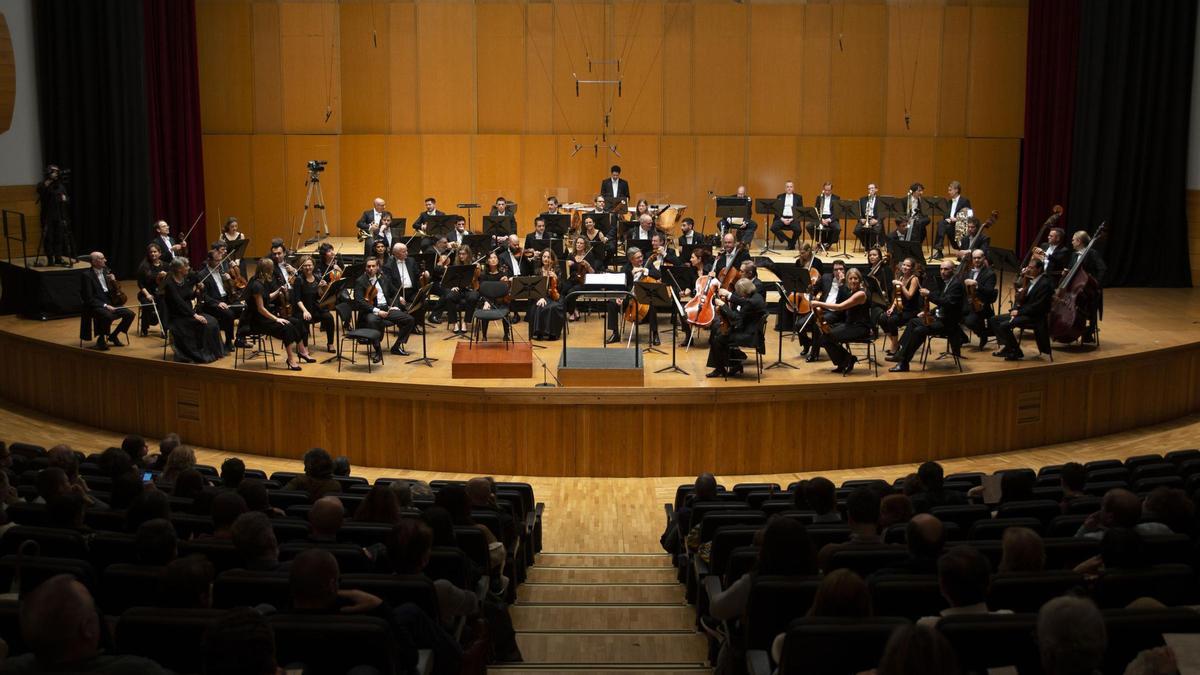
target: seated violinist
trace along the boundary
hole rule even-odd
[[[580,317],[577,308],[577,297],[571,295],[572,292],[581,289],[584,284],[587,275],[594,273],[597,268],[601,267],[602,254],[598,254],[584,236],[577,236],[574,240],[570,251],[565,260],[565,277],[562,281],[560,291],[564,298],[564,308],[570,321],[577,321]]]
[[[206,269],[199,274],[203,282],[204,293],[200,300],[200,311],[215,318],[225,337],[225,351],[232,351],[235,339],[234,321],[241,316],[243,310],[240,301],[240,291],[245,289],[245,281],[241,280],[240,289],[235,289],[231,271],[237,267],[231,268],[225,263],[225,245],[219,241],[214,243],[206,259]],[[244,340],[238,336],[239,347],[244,345]]]
[[[964,337],[959,326],[961,322],[964,299],[964,288],[962,280],[955,274],[955,263],[944,259],[940,264],[939,270],[942,283],[940,291],[920,287],[919,294],[923,300],[927,300],[929,304],[921,309],[916,316],[909,320],[899,343],[899,347],[895,355],[886,357],[886,360],[896,362],[889,372],[908,372],[910,361],[930,336],[944,336],[948,338],[951,351],[957,354]]]
[[[1006,315],[998,317],[993,321],[994,332],[1001,349],[993,352],[993,356],[1000,357],[1010,361],[1022,359],[1024,355],[1014,334],[1015,329],[1024,328],[1033,329],[1044,323],[1049,312],[1056,285],[1056,281],[1043,274],[1043,262],[1035,257],[1027,265],[1017,283],[1024,284],[1017,294],[1016,306]]]
[[[845,263],[841,260],[834,260],[831,266],[831,272],[821,276],[815,288],[810,290],[812,299],[821,298],[821,309],[814,306],[813,313],[820,312],[825,323],[832,325],[840,323],[845,319],[842,311],[831,307],[839,306],[850,297],[851,292],[846,283],[846,274]],[[817,341],[820,336],[819,325],[815,317],[801,317],[802,325],[800,339],[803,346],[801,354],[810,363],[819,360],[820,348]]]
[[[760,328],[766,312],[766,303],[762,296],[755,293],[753,281],[741,279],[735,284],[733,293],[725,289],[719,290],[715,303],[721,318],[714,325],[707,362],[707,366],[714,369],[706,377],[713,378],[739,374],[743,371],[740,363],[729,366],[731,355],[739,361],[746,361],[747,355],[739,349],[730,354],[737,347],[759,348],[757,342],[761,339]]]
[[[656,311],[652,306],[641,305],[632,298],[627,296],[622,300],[612,299],[607,308],[607,327],[610,333],[607,343],[619,343],[621,339],[618,329],[618,310],[625,310],[627,320],[633,317],[635,311],[640,315],[644,313],[645,321],[650,325],[650,345],[660,345]],[[644,256],[641,250],[635,247],[628,250],[628,262],[622,267],[626,278],[625,285],[626,290],[632,291],[635,283],[647,278],[661,280],[661,274],[656,268],[644,266]],[[636,330],[636,323],[632,330]]]
[[[547,297],[540,298],[530,304],[526,318],[529,324],[531,336],[538,340],[558,340],[565,322],[565,313],[558,288],[557,261],[551,249],[541,251],[538,269],[534,275],[545,277],[547,281]]]
[[[332,283],[316,274],[314,263],[310,256],[305,255],[299,259],[299,270],[294,282],[291,297],[294,306],[292,314],[303,322],[303,332],[302,345],[306,349],[301,354],[301,360],[308,362],[307,345],[309,324],[319,324],[326,337],[327,351],[332,353],[334,349],[334,314],[322,305],[331,306],[337,299],[326,297]]]
[[[713,262],[709,275],[715,277],[720,275],[727,269],[738,269],[743,261],[750,259],[749,253],[743,247],[738,247],[734,235],[727,232],[722,238],[722,249]]]
[[[378,262],[374,259],[367,259],[365,272],[355,284],[354,305],[359,315],[359,325],[378,331],[382,334],[388,326],[395,326],[398,334],[390,353],[403,356],[408,355],[403,346],[415,325],[413,317],[394,303],[393,298],[398,302],[399,296],[394,285],[389,277],[380,273]],[[376,341],[372,346],[371,360],[376,363],[382,361],[382,350],[381,341]]]

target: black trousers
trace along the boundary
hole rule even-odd
[[[964,316],[963,323],[971,332],[977,336],[982,337],[991,333],[989,323],[993,315],[989,306],[985,305],[983,311],[979,312],[969,311]]]
[[[931,247],[940,251],[942,248],[946,237],[949,237],[953,242],[955,231],[955,225],[954,221],[948,222],[941,220],[937,227],[935,238]]]
[[[839,239],[841,226],[839,221],[831,219],[830,223],[822,230],[818,230],[816,224],[810,223],[805,226],[810,235],[816,240],[820,232],[820,242],[828,247],[835,246]]]
[[[1020,351],[1019,344],[1013,331],[1023,328],[1034,330],[1043,317],[1035,317],[1028,315],[1019,315],[1015,317],[1004,315],[995,318],[992,323],[997,341],[1001,344],[1003,349],[1014,351]]]
[[[771,227],[770,230],[777,238],[788,242],[789,248],[794,248],[802,232],[798,222],[794,219],[789,223],[785,223],[781,218],[777,218]],[[788,232],[792,233],[790,237],[786,234]]]
[[[322,330],[326,335],[326,341],[327,345],[333,345],[335,334],[333,313],[327,310],[318,309],[316,312],[310,312],[311,320],[305,323],[305,329],[302,341],[307,347],[309,338],[309,332],[307,329],[309,324],[319,324]],[[299,315],[303,321],[303,314]]]
[[[748,346],[738,343],[738,336],[731,334],[724,334],[715,327],[710,334],[710,345],[706,365],[711,368],[727,368],[731,356],[736,356],[738,360],[745,360],[749,357],[737,346]]]
[[[384,333],[387,327],[394,326],[397,330],[396,345],[403,345],[408,339],[416,324],[414,317],[406,312],[398,309],[392,309],[382,316],[372,313],[367,315],[364,320],[365,327]],[[377,342],[373,345],[377,350],[381,350],[381,342]]]
[[[923,318],[915,317],[908,322],[903,335],[900,339],[897,355],[898,361],[908,363],[911,359],[929,336],[944,335],[945,327],[941,320],[935,318],[931,324],[926,325]]]
[[[448,290],[443,298],[444,304],[449,313],[449,320],[457,323],[464,312],[466,322],[472,321],[475,307],[478,303],[479,296],[478,292],[472,289],[461,289]]]
[[[846,362],[851,355],[842,345],[843,342],[861,340],[870,336],[870,327],[862,324],[853,324],[841,323],[832,326],[829,333],[819,333],[815,348],[819,350],[824,348],[833,363],[840,366]]]
[[[126,307],[116,307],[111,310],[103,308],[93,310],[93,324],[100,338],[121,333],[127,333],[135,317],[134,312]],[[112,328],[113,322],[118,324],[116,328]]]
[[[888,335],[897,335],[901,326],[906,325],[910,320],[916,316],[917,312],[905,310],[898,312],[893,311],[891,315],[886,314],[886,309],[885,313],[880,316],[879,324],[883,332]]]
[[[864,250],[868,250],[876,243],[880,242],[882,238],[882,223],[878,223],[873,226],[865,225],[861,222],[856,225],[853,233],[861,243]]]
[[[225,341],[226,345],[232,343],[235,337],[235,319],[242,313],[242,309],[223,309],[216,305],[206,305],[204,309],[204,313],[214,318],[225,336]]]

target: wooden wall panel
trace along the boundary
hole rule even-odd
[[[831,95],[832,91],[831,54],[832,11],[831,5],[807,4],[805,8],[805,17],[797,39],[800,56],[803,62],[803,75],[799,85],[802,89],[801,100],[801,133],[810,136],[831,133]]]
[[[474,200],[486,208],[495,202],[502,195],[506,200],[518,202],[517,220],[519,234],[531,230],[533,217],[543,209],[539,200],[529,204],[522,202],[521,142],[518,135],[479,135],[474,138],[474,188],[472,193]]]
[[[697,175],[695,138],[691,136],[663,136],[659,145],[660,159],[660,174],[659,187],[669,198],[672,203],[683,203],[689,205],[684,215],[692,217],[699,229],[706,211],[707,203],[702,192],[695,189],[700,185]]]
[[[520,3],[481,3],[476,6],[477,31],[475,37],[478,107],[478,130],[479,134],[496,133],[521,133],[524,129],[526,99],[526,83],[530,78],[526,70],[526,46],[524,17]],[[460,41],[459,49],[467,48]]]
[[[661,54],[665,6],[655,3],[637,2],[615,4],[615,58],[621,59],[622,95],[612,100],[613,117],[612,130],[619,135],[630,134],[660,134],[663,128],[664,84]]]
[[[992,6],[977,6],[972,9],[972,22],[969,70],[970,96],[968,112],[967,135],[974,137],[1021,137],[1023,132],[1025,100],[1024,93],[1026,66],[1026,29],[1028,14],[1026,7]]]
[[[630,177],[631,196],[634,201],[644,198],[652,202],[660,200],[663,195],[661,188],[660,177],[663,168],[660,164],[660,136],[654,135],[635,136],[627,135],[621,138],[619,147],[622,157],[613,160],[622,167],[622,173]]]
[[[795,191],[803,196],[805,205],[811,205],[822,184],[826,181],[832,179],[833,161],[833,139],[825,136],[804,136],[797,140],[797,170],[794,177]],[[777,194],[783,191],[782,183],[772,194]]]
[[[601,28],[606,22],[604,4],[592,2],[554,2],[555,32],[553,62],[554,92],[562,108],[563,119],[555,121],[555,132],[577,135],[581,142],[590,142],[592,135],[599,136],[603,125],[600,117],[607,108],[608,97],[616,94],[614,87],[602,85],[580,85],[577,92],[575,80],[615,79],[615,67],[594,62],[609,60],[609,41],[605,40]],[[589,56],[593,63],[589,71]]]
[[[337,133],[342,125],[340,87],[341,60],[338,4],[289,2],[279,4],[280,70],[283,75],[282,82],[283,128],[288,133]]]
[[[748,129],[746,114],[750,92],[746,66],[749,51],[748,12],[746,5],[729,3],[725,4],[695,4],[693,26],[695,45],[692,56],[694,84],[692,101],[693,134],[744,134]]]
[[[525,115],[524,132],[532,134],[553,134],[556,121],[561,124],[563,119],[557,109],[553,86],[555,33],[554,28],[554,6],[549,3],[521,3],[524,15],[526,42],[525,67]]]
[[[786,181],[795,179],[797,172],[797,136],[751,136],[748,140],[748,176],[743,178],[750,193],[764,198],[773,197],[782,192]],[[736,186],[720,186],[717,194],[732,194]],[[759,221],[759,236],[765,236],[765,232],[769,231],[769,223],[765,226]],[[755,220],[762,221],[764,217],[755,215]]]
[[[342,131],[346,133],[386,133],[391,127],[390,111],[393,91],[389,86],[391,62],[389,44],[393,39],[386,4],[379,8],[375,2],[363,3],[347,3],[339,5],[340,32],[347,38],[340,41],[340,51],[342,83]],[[408,39],[402,35],[396,35],[395,39]]]
[[[943,7],[918,4],[904,4],[890,3],[888,7],[887,76],[886,98],[879,103],[885,108],[886,134],[893,136],[933,135],[939,128],[939,89],[955,85],[948,80],[942,69],[942,42],[938,37],[942,35]],[[910,125],[905,125],[905,110],[907,104],[910,116]],[[965,67],[960,73],[965,93]],[[960,120],[958,135],[962,133],[963,127]]]
[[[340,171],[343,187],[334,213],[331,206],[330,220],[345,224],[343,231],[352,234],[356,223],[362,212],[371,206],[375,197],[384,196],[380,187],[389,183],[389,172],[392,163],[386,151],[387,137],[379,135],[345,135],[340,138]],[[389,201],[388,209],[403,207],[409,204]],[[393,211],[393,217],[402,217],[406,213]],[[396,199],[389,194],[385,199],[392,200]]]
[[[694,48],[693,39],[694,12],[692,4],[682,1],[668,2],[664,28],[662,61],[663,81],[663,95],[666,99],[663,105],[663,134],[688,134],[692,132],[693,94],[693,72],[692,61]]]
[[[884,115],[886,108],[877,104],[885,94],[885,80],[887,72],[887,53],[882,47],[886,45],[888,34],[888,11],[885,5],[864,5],[843,3],[838,10],[838,23],[831,36],[831,83],[829,105],[832,112],[831,133],[843,135],[882,135],[884,131]],[[843,36],[842,49],[838,47],[837,31],[850,31],[849,36]],[[847,37],[853,37],[854,46],[845,50]]]
[[[731,194],[735,188],[745,180],[747,148],[745,136],[697,136],[696,141],[696,173],[700,190],[693,192],[695,200],[693,204],[703,203],[709,191],[719,194]]]
[[[969,31],[973,7],[957,6],[947,6],[941,28],[935,35],[941,35],[939,56],[941,67],[938,77],[940,84],[938,91],[938,133],[944,136],[962,136],[967,134],[967,113],[970,97],[970,77],[969,73],[970,53],[973,42]]]
[[[252,84],[254,133],[259,134],[280,133],[284,131],[282,94],[284,78],[281,62],[280,8],[276,3],[251,3],[252,23]],[[210,98],[222,99],[225,95],[222,87],[212,90],[201,87],[201,99]],[[206,57],[201,51],[199,57],[202,62]],[[204,43],[200,42],[197,49],[204,49]],[[207,133],[209,129],[202,129]]]
[[[750,93],[749,130],[751,134],[775,135],[800,133],[800,103],[803,97],[803,62],[798,56],[794,40],[804,25],[804,7],[800,5],[775,5],[751,4],[750,9],[750,36],[749,73]]]
[[[421,131],[428,133],[472,133],[476,131],[475,19],[471,4],[458,2],[440,3],[417,3],[416,8],[417,75],[418,87],[415,98],[418,106]]]
[[[967,184],[971,185],[972,193],[968,195],[972,200],[977,216],[985,220],[992,209],[1000,210],[1000,218],[990,233],[993,246],[1012,249],[1015,244],[1017,193],[1013,186],[1019,182],[1020,141],[1016,139],[968,139],[968,148],[970,163],[964,182],[964,192]]]
[[[388,33],[395,39],[389,39],[385,46],[388,50],[390,67],[388,85],[391,93],[390,114],[390,129],[391,133],[408,134],[418,133],[420,127],[418,120],[417,51],[420,41],[412,39],[417,32],[416,3],[389,3],[387,17]]]
[[[251,5],[244,2],[205,2],[196,4],[197,41],[204,43],[197,46],[198,56],[199,86],[201,91],[223,91],[220,97],[201,97],[200,104],[202,129],[212,133],[250,133],[253,129]]]
[[[269,252],[269,242],[272,237],[283,236],[293,230],[293,219],[298,219],[303,203],[292,204],[287,201],[285,175],[286,160],[285,139],[282,135],[259,135],[251,136],[250,149],[253,169],[250,184],[254,200],[250,220],[251,230],[247,231],[247,224],[244,220],[239,223],[250,239],[249,254],[260,256]]]
[[[423,137],[421,145],[422,183],[425,193],[436,197],[447,213],[456,212],[455,204],[465,202],[475,194],[473,190],[476,158],[473,146],[473,137],[466,135],[432,135]],[[415,209],[406,204],[400,207],[410,214],[410,223],[420,210],[420,202]],[[486,207],[491,205],[481,198],[474,201]]]
[[[521,146],[520,150],[523,176],[523,188],[519,197],[522,206],[521,215],[527,223],[536,214],[545,211],[545,198],[550,195],[555,195],[561,200],[566,197],[565,188],[559,184],[557,166],[556,137],[548,135],[539,136],[525,135],[520,138]]]
[[[460,202],[427,192],[422,182],[423,165],[422,139],[414,134],[404,136],[388,136],[385,141],[384,152],[386,157],[387,177],[381,192],[389,202],[389,207],[396,217],[405,217],[410,224],[423,207],[423,201],[426,196],[434,196],[442,206],[442,211]],[[353,204],[352,212],[357,211],[356,217],[370,205],[369,203]]]
[[[569,201],[576,202],[592,203],[598,192],[600,181],[609,175],[609,167],[614,163],[619,163],[620,159],[611,155],[603,148],[596,154],[590,144],[572,155],[573,148],[570,136],[560,135],[557,140],[556,147],[559,181],[567,190]],[[632,190],[638,190],[638,177],[631,175],[626,176]]]
[[[251,145],[252,135],[210,135],[203,136],[205,195],[205,211],[209,216],[211,238],[215,239],[226,218],[233,216],[239,219],[239,230],[254,241],[253,232],[258,230],[253,221],[254,196],[252,190],[251,162],[252,150]]]

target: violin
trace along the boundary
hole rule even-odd
[[[376,283],[370,283],[367,288],[364,295],[364,299],[370,307],[375,307],[377,303],[379,290],[379,285]]]
[[[810,301],[811,295],[811,289],[809,293],[793,292],[788,297],[789,302],[795,309],[796,313],[801,314],[811,311]],[[820,276],[819,272],[815,268],[809,267],[809,288],[812,289],[818,284]]]
[[[549,281],[548,296],[551,301],[560,301],[560,294],[557,285],[557,275],[553,274],[549,276]]]

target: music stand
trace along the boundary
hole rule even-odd
[[[511,215],[499,216],[488,215],[484,217],[484,233],[493,237],[506,237],[515,234],[515,221]]]
[[[334,299],[334,306],[331,310],[334,315],[335,337],[339,345],[338,351],[332,356],[321,361],[322,364],[338,361],[351,361],[351,359],[341,356],[340,343],[342,326],[341,317],[337,315],[336,309],[337,299],[343,290],[357,280],[357,277],[351,277],[345,274],[343,276],[328,287],[318,303],[318,308],[322,302],[331,297]]]
[[[998,306],[1003,306],[1000,296],[1006,288],[1004,284],[1004,275],[1006,271],[1015,274],[1019,273],[1021,268],[1021,263],[1016,256],[1015,251],[1001,248],[988,247],[987,259],[989,263],[994,270],[998,270],[998,290],[997,299],[1001,304]]]
[[[819,217],[815,207],[794,206],[793,208],[794,220],[800,222],[800,241],[804,241],[804,236],[807,231],[806,225],[810,223],[814,223],[814,255],[819,250],[820,244],[820,233],[824,232],[824,228],[819,225]]]
[[[226,244],[227,250],[225,257],[226,259],[235,260],[240,259],[243,251],[248,248],[250,240],[249,238],[244,238]]]
[[[561,239],[566,237],[570,226],[571,216],[568,214],[543,214],[539,217],[543,219],[546,225],[546,231],[554,237]]]
[[[456,204],[456,208],[467,210],[467,220],[468,232],[471,228],[472,215],[471,211],[480,207],[479,203],[460,203]]]
[[[887,196],[876,196],[877,210],[876,216],[884,224],[881,228],[877,245],[882,245],[889,233],[886,224],[887,220],[891,220],[895,225],[895,220],[904,214],[905,207],[904,202],[907,200],[903,197]]]
[[[949,213],[950,202],[946,199],[942,197],[922,197],[921,202],[926,208],[924,215],[930,216],[930,228],[932,237],[936,237],[941,225],[941,221],[948,217]],[[931,237],[930,244],[931,248],[940,248],[941,242],[933,242]],[[937,247],[933,244],[939,244]]]
[[[657,310],[662,309],[670,310],[672,304],[667,285],[656,281],[647,281],[643,279],[634,283],[632,288],[635,310],[640,304]],[[665,351],[660,350],[652,345],[641,351],[645,353],[653,352],[666,355]],[[634,320],[633,331],[637,332],[637,322]],[[651,326],[655,331],[657,326]]]
[[[445,215],[427,216],[425,222],[425,232],[427,237],[431,238],[435,243],[438,238],[448,235],[454,228],[454,224],[459,217],[457,214],[443,214]]]
[[[840,223],[839,238],[841,241],[841,253],[831,256],[834,258],[849,258],[850,256],[846,249],[846,229],[845,224],[848,222],[856,222],[861,217],[859,211],[859,204],[857,200],[851,200],[839,199],[831,205],[831,210],[832,218]]]
[[[475,265],[465,264],[461,265],[452,265],[447,268],[441,283],[443,289],[451,289],[455,288],[464,289],[468,289],[471,287],[476,269]],[[466,334],[456,334],[451,332],[450,336],[443,339],[443,341],[458,339],[465,339],[469,340],[470,336]]]
[[[514,276],[510,282],[510,290],[513,301],[522,300],[527,301],[526,307],[526,316],[528,316],[529,308],[540,299],[548,297],[548,278],[539,274],[528,276]],[[532,349],[545,349],[543,345],[534,344],[532,340],[528,340]],[[515,335],[515,325],[513,329]]]
[[[419,314],[421,318],[421,330],[422,356],[405,362],[408,364],[415,364],[419,363],[427,366],[432,367],[433,362],[439,360],[436,358],[428,357],[427,353],[426,332],[427,334],[425,317],[427,313],[424,309],[424,305],[433,287],[433,283],[421,287],[414,296],[412,301],[405,306],[405,309],[410,315]]]
[[[794,265],[776,265],[773,270],[780,280],[777,284],[781,293],[780,318],[785,310],[798,315],[797,307],[788,299],[792,293],[804,293],[808,291],[810,279],[807,269]],[[798,369],[795,365],[782,361],[783,330],[778,330],[777,360],[763,369],[768,370],[778,367]],[[793,329],[793,333],[797,332]]]
[[[774,237],[773,233],[769,229],[774,223],[774,219],[778,216],[779,208],[779,203],[777,199],[769,198],[758,198],[754,200],[754,212],[759,215],[765,216],[763,225],[765,232],[764,231],[765,244],[763,248],[759,253],[761,255],[770,252],[775,252],[772,246]]]
[[[918,241],[912,241],[889,239],[887,243],[889,252],[892,260],[898,262],[907,257],[911,257],[921,265],[925,267],[926,263],[922,248],[922,242]]]
[[[493,240],[492,236],[485,234],[470,234],[465,237],[461,245],[468,246],[475,257],[482,255],[493,247]]]

